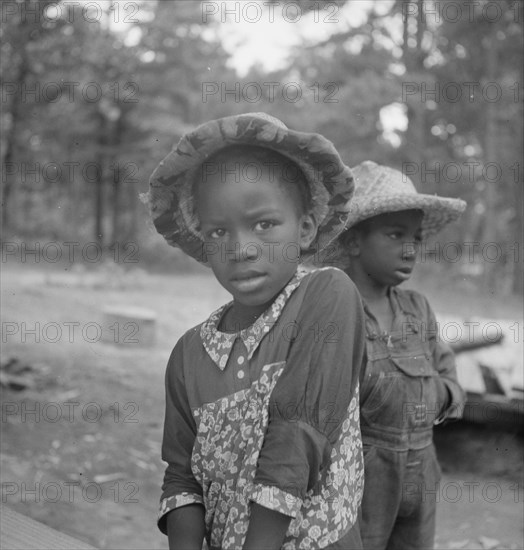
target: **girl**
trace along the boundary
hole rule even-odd
[[[343,164],[332,144],[320,135],[292,131],[276,119],[263,114],[246,114],[208,122],[182,138],[176,149],[160,165],[151,178],[149,201],[155,226],[168,242],[210,267],[219,283],[230,292],[234,299],[184,335],[175,346],[167,367],[163,459],[167,462],[158,527],[168,535],[170,548],[200,550],[204,537],[210,549],[362,548],[358,530],[354,527],[361,497],[363,472],[358,405],[358,376],[364,349],[363,312],[356,288],[341,271],[330,268],[307,273],[298,264],[331,242],[344,226],[353,185],[350,170]]]

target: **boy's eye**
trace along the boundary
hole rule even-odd
[[[393,239],[398,239],[400,236],[400,232],[394,231],[396,232],[391,232],[389,233],[389,237]]]
[[[271,229],[275,224],[274,222],[267,220],[262,220],[264,221],[257,222],[253,228],[257,231],[265,231]]]

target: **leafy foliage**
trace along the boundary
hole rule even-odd
[[[136,18],[119,12],[121,25],[114,25],[117,14],[109,3],[100,3],[100,13],[86,14],[78,7],[73,18],[65,8],[55,19],[46,12],[50,5],[63,5],[45,0],[18,0],[15,10],[3,11],[2,42],[2,140],[3,220],[4,234],[21,238],[94,239],[105,246],[131,239],[151,243],[138,193],[146,188],[149,174],[184,132],[205,120],[247,111],[267,111],[300,130],[320,132],[333,141],[349,166],[367,159],[409,170],[421,191],[465,198],[470,206],[459,227],[462,241],[497,242],[504,251],[521,242],[522,226],[522,4],[509,0],[497,2],[498,13],[491,12],[494,2],[438,2],[415,0],[396,2],[336,2],[338,18],[347,24],[324,26],[330,30],[321,37],[308,34],[314,11],[320,4],[307,0],[297,3],[305,14],[304,26],[288,25],[302,39],[289,53],[289,64],[270,73],[255,64],[243,78],[238,76],[220,39],[221,19],[204,19],[200,1],[138,1]],[[488,276],[484,284],[493,285],[498,273],[518,291],[522,288],[522,258],[512,262],[506,254],[496,266],[479,260]],[[385,112],[392,107],[405,118],[405,126],[386,128]],[[365,16],[355,24],[348,13],[358,4]],[[485,167],[491,163],[502,169],[496,182]],[[454,18],[452,9],[460,7],[462,16]]]

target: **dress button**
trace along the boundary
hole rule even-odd
[[[243,379],[245,375],[244,371],[243,370],[239,370],[237,374],[237,375],[239,379]]]
[[[237,362],[240,366],[241,365],[244,363],[245,359],[243,356],[239,356],[241,357],[238,357]]]

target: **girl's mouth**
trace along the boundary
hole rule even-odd
[[[237,290],[241,292],[251,292],[258,289],[259,287],[263,285],[266,279],[267,275],[263,273],[253,272],[247,272],[247,273],[235,276],[230,281],[231,285]]]

